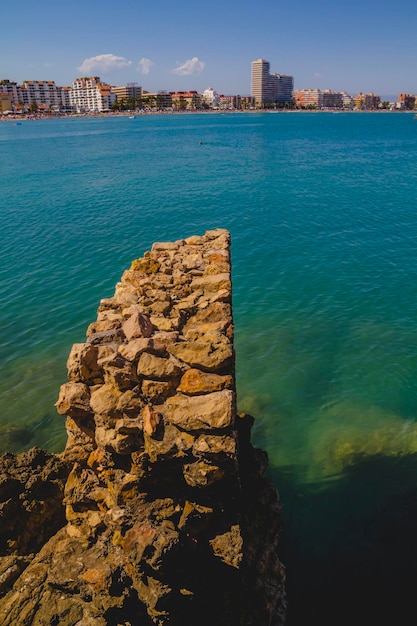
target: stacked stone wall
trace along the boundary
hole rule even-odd
[[[62,624],[67,626],[157,624],[200,625],[216,623],[220,626],[279,625],[285,622],[284,569],[278,558],[280,508],[276,491],[263,475],[267,462],[265,453],[253,449],[250,442],[251,416],[236,414],[230,249],[230,233],[218,229],[175,242],[155,243],[143,258],[135,260],[117,285],[113,297],[101,300],[96,321],[88,327],[86,342],[73,345],[67,364],[69,382],[62,386],[56,406],[59,413],[66,416],[67,444],[61,460],[72,467],[66,482],[64,499],[66,523],[43,547],[0,600],[1,624]]]

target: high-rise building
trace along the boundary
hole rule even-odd
[[[255,106],[260,107],[273,103],[281,104],[292,101],[292,93],[294,81],[292,76],[281,74],[270,74],[270,63],[263,59],[259,59],[251,63],[251,95],[255,102]]]
[[[262,106],[267,102],[271,102],[270,83],[270,63],[263,59],[259,59],[251,63],[251,94],[255,101],[255,106]]]
[[[276,91],[276,101],[281,104],[286,103],[291,103],[292,101],[294,85],[294,80],[293,76],[275,73],[271,78],[275,79]]]

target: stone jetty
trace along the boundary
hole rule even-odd
[[[6,454],[0,461],[0,623],[4,626],[168,626],[281,626],[286,622],[285,570],[279,559],[280,507],[277,491],[264,475],[267,464],[266,453],[253,447],[250,438],[253,417],[237,414],[234,362],[230,234],[221,228],[174,242],[156,243],[124,273],[112,297],[101,300],[96,321],[88,327],[85,342],[73,345],[67,362],[68,382],[61,386],[56,407],[59,414],[66,417],[67,443],[64,452],[56,456],[35,448],[20,455]]]

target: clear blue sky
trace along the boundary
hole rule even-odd
[[[24,80],[54,80],[57,85],[70,85],[78,76],[97,75],[112,85],[136,82],[148,91],[193,89],[201,91],[210,86],[222,94],[250,94],[250,62],[259,58],[269,60],[272,72],[294,75],[295,88],[313,88],[345,90],[354,95],[360,91],[389,95],[403,92],[417,94],[417,0],[367,0],[297,0],[238,0],[211,0],[204,2],[185,0],[90,0],[63,2],[48,0],[22,0],[1,4],[0,76],[20,83]]]

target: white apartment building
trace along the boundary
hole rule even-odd
[[[207,104],[210,108],[218,108],[220,103],[220,99],[219,94],[211,87],[209,87],[203,92],[202,97],[203,102]]]
[[[69,87],[60,87],[55,85],[54,81],[24,81],[22,85],[12,82],[6,79],[0,81],[0,93],[8,94],[11,98],[13,107],[18,110],[29,111],[35,104],[38,109],[46,111],[65,111],[70,110]]]
[[[292,76],[277,73],[270,75],[270,63],[263,59],[258,59],[257,61],[253,61],[251,65],[251,95],[255,102],[255,106],[261,107],[272,103],[283,104],[287,102],[292,102],[292,95],[294,80]]]
[[[54,81],[23,81],[20,92],[21,92],[21,98],[24,108],[28,108],[35,104],[36,106],[44,108],[48,110],[54,108],[58,109],[60,106],[60,95]]]
[[[71,106],[77,113],[90,112],[102,112],[110,110],[111,106],[116,101],[116,95],[112,93],[110,85],[101,82],[99,76],[91,77],[78,78],[74,81],[70,90],[70,100]]]
[[[346,92],[342,92],[341,94],[342,98],[343,108],[348,109],[353,109],[354,107],[354,101],[353,97]]]
[[[63,112],[68,112],[72,110],[70,97],[71,89],[70,87],[66,86],[64,87],[58,87],[58,92],[60,100],[59,101],[60,110],[65,111]]]

